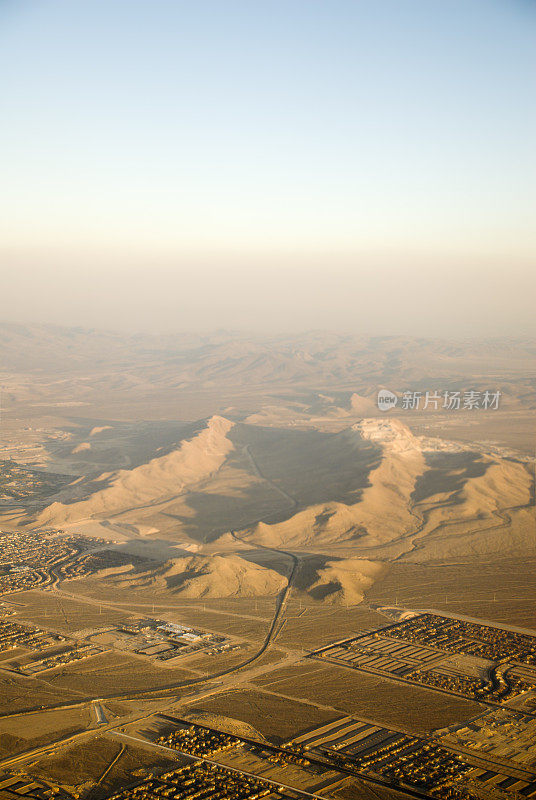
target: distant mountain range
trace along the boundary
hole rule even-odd
[[[162,336],[131,335],[81,328],[66,328],[48,325],[20,325],[3,322],[0,326],[0,368],[5,372],[56,376],[62,375],[71,379],[88,374],[108,374],[110,380],[116,379],[119,386],[146,384],[172,388],[229,386],[268,387],[272,390],[274,386],[332,388],[352,387],[366,395],[380,383],[388,383],[396,389],[430,387],[431,380],[442,381],[441,388],[461,380],[479,386],[494,377],[493,389],[500,382],[522,381],[528,396],[536,390],[536,341],[527,339],[519,340],[448,341],[437,339],[390,337],[363,337],[315,331],[292,336],[266,336],[228,331],[218,331],[204,335],[188,333]]]

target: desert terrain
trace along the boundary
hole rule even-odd
[[[165,727],[161,714],[277,747],[346,715],[385,732],[386,742],[403,735],[439,747],[438,731],[466,723],[500,701],[527,713],[533,669],[523,650],[509,663],[508,692],[496,699],[504,659],[536,628],[536,537],[535,494],[536,344],[530,340],[469,342],[395,338],[363,338],[314,332],[296,337],[264,337],[222,332],[205,336],[131,337],[99,331],[5,324],[0,326],[2,403],[0,608],[5,646],[0,653],[0,771],[0,791],[10,798],[9,775],[36,783],[38,795],[54,790],[66,796],[100,798],[122,790],[130,773],[176,769],[177,755],[155,743]],[[366,637],[373,630],[379,638],[406,616],[434,614],[432,630],[452,617],[481,627],[475,637],[515,637],[483,657],[460,650],[459,660],[422,679],[417,651],[383,662]],[[348,789],[348,797],[442,796],[401,779],[349,770],[361,788]],[[358,654],[354,667],[321,654],[339,639]],[[388,389],[398,400],[388,412],[378,409],[377,396]],[[319,784],[294,777],[310,794],[324,796]],[[485,407],[484,393],[497,394],[497,407]],[[324,790],[329,797],[346,796],[340,786]],[[458,394],[460,407],[443,407]],[[418,396],[418,408],[408,404],[408,395]],[[459,783],[468,798],[472,783]]]

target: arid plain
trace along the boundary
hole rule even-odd
[[[536,627],[536,529],[534,476],[536,344],[529,340],[476,342],[354,337],[314,332],[297,337],[263,338],[230,333],[147,338],[48,326],[0,326],[2,399],[0,524],[3,544],[0,568],[3,649],[0,653],[0,794],[104,798],[129,787],[150,796],[166,793],[142,782],[186,764],[188,748],[173,745],[187,721],[241,740],[203,751],[222,767],[261,777],[264,795],[335,797],[531,797],[536,754],[531,751],[521,766],[510,754],[496,756],[504,774],[472,756],[460,771],[453,759],[468,749],[456,731],[486,713],[534,716],[536,685],[530,640]],[[313,743],[304,766],[305,733],[316,729],[341,730],[339,750]],[[377,408],[377,392],[387,389],[397,395],[397,405],[386,413]],[[396,770],[381,764],[381,748],[405,754]],[[418,770],[433,770],[420,749],[435,753],[437,774],[428,784]],[[482,407],[486,392],[497,397],[496,407]],[[350,748],[363,739],[368,746],[357,754]]]

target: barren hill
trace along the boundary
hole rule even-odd
[[[425,561],[476,553],[522,552],[534,550],[534,507],[530,505],[533,480],[528,464],[506,455],[482,453],[459,444],[417,437],[397,418],[365,419],[351,427],[351,432],[363,442],[373,443],[381,448],[381,457],[377,466],[368,473],[368,483],[355,498],[315,503],[300,509],[286,519],[271,523],[262,521],[242,533],[250,541],[270,547],[310,548],[323,553],[354,554],[368,558],[390,561],[402,558]],[[356,461],[355,472],[357,482],[359,473]]]
[[[139,573],[134,570],[128,572],[120,571],[108,574],[107,580],[113,584],[125,588],[149,588],[157,590],[167,590],[187,598],[205,598],[275,596],[286,584],[286,578],[275,570],[255,564],[235,554],[208,556],[197,555],[169,560],[154,570]]]
[[[87,499],[55,502],[46,508],[39,516],[38,524],[60,524],[77,520],[101,518],[116,515],[124,511],[166,501],[211,475],[219,469],[233,446],[227,435],[234,424],[228,420],[214,415],[191,439],[183,441],[178,448],[163,456],[155,458],[131,470],[124,469],[101,475],[97,483],[98,488]],[[73,489],[68,488],[67,493]]]
[[[334,604],[353,605],[362,602],[366,592],[372,585],[385,572],[386,567],[380,563],[358,558],[351,558],[347,559],[328,559],[305,581],[304,591],[316,600]]]
[[[105,569],[98,575],[106,583],[117,588],[171,592],[188,599],[205,598],[274,596],[286,586],[287,580],[286,576],[266,565],[257,563],[236,553],[211,555],[198,555],[171,559],[155,568],[140,571],[133,566]],[[361,602],[366,591],[385,571],[384,565],[360,558],[343,559],[339,558],[306,559],[301,564],[296,588],[318,602],[353,605]]]
[[[284,521],[272,525],[262,522],[250,531],[251,538],[269,546],[277,546],[283,543],[296,546],[338,544],[344,543],[355,546],[368,547],[392,541],[408,533],[416,524],[410,506],[410,502],[417,478],[425,470],[425,461],[419,441],[401,421],[389,419],[367,419],[351,427],[355,437],[365,442],[373,442],[382,448],[380,465],[369,474],[369,484],[362,492],[361,498],[355,503],[330,502],[312,505]]]

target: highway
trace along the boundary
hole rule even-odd
[[[48,754],[57,754],[59,749],[87,739],[93,738],[104,733],[110,732],[127,724],[136,723],[148,719],[154,715],[155,712],[153,708],[151,711],[141,714],[131,714],[127,718],[123,717],[118,721],[97,727],[92,727],[85,730],[70,734],[59,740],[53,742],[0,760],[0,767],[3,769],[7,767],[14,767],[29,761],[34,761]],[[18,714],[18,716],[23,716],[23,714]]]

